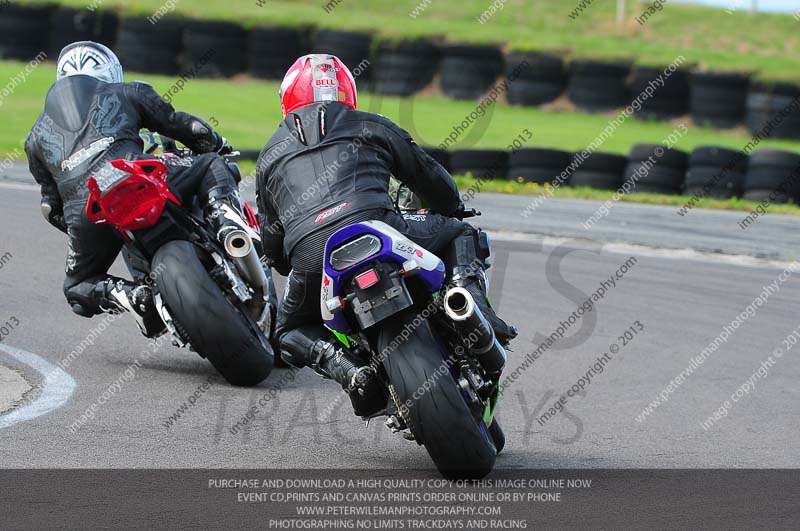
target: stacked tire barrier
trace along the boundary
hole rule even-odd
[[[501,150],[484,150],[476,149],[474,150],[457,150],[450,153],[450,171],[454,174],[468,174],[478,180],[500,180],[506,177],[509,153]]]
[[[445,95],[454,99],[478,99],[489,89],[503,70],[503,56],[499,48],[492,46],[458,45],[448,45],[444,47],[441,65],[441,87]]]
[[[746,124],[752,135],[761,134],[766,137],[800,139],[800,87],[784,83],[774,84],[752,83],[747,99],[747,109]],[[770,123],[775,124],[770,128]]]
[[[530,148],[511,151],[508,158],[508,164],[507,179],[513,181],[538,184],[542,185],[552,182],[565,171],[571,160],[571,154],[565,151],[550,149]]]
[[[53,6],[43,5],[30,6],[26,5],[10,4],[3,7],[0,17],[0,58],[7,59],[23,60],[27,61],[32,59],[42,52],[48,51],[51,22],[51,15],[54,10]]]
[[[143,72],[166,75],[177,75],[179,71],[178,55],[174,50],[182,50],[183,20],[165,18],[160,20],[155,24],[146,18],[124,18],[121,22],[116,42],[115,51],[126,70],[138,72]]]
[[[689,168],[685,178],[684,191],[685,195],[696,195],[700,197],[707,197],[723,199],[734,197],[741,197],[744,180],[744,176],[748,166],[748,159],[742,152],[718,147],[698,147],[691,152],[689,159]]]
[[[249,32],[247,47],[247,58],[248,72],[256,78],[281,80],[289,68],[304,50],[309,48],[310,36],[308,30],[300,28],[256,27]]]
[[[438,69],[441,51],[439,47],[432,42],[424,40],[417,41],[381,42],[377,49],[373,73],[373,91],[382,94],[400,96],[409,96],[421,90],[431,83]]]
[[[565,91],[567,77],[562,60],[555,56],[530,52],[511,52],[508,57],[506,63],[506,78],[510,77],[518,65],[527,63],[529,67],[523,70],[517,70],[517,76],[513,83],[509,83],[507,91],[508,102],[513,105],[535,106],[550,102],[558,98]]]
[[[359,68],[358,82],[369,84],[372,72],[371,68],[358,67],[361,65],[368,65],[371,57],[371,50],[372,36],[368,34],[343,31],[325,30],[318,30],[313,38],[312,53],[328,53],[336,56],[346,64],[352,70]],[[303,51],[298,57],[307,53]]]
[[[624,180],[623,176],[627,162],[627,157],[615,154],[598,152],[593,152],[582,161],[573,172],[569,179],[569,184],[574,187],[583,186],[604,190],[617,190],[622,185]]]
[[[65,7],[58,7],[51,12],[49,39],[48,54],[51,58],[56,59],[61,49],[68,44],[78,41],[89,40],[101,43],[109,47],[114,47],[119,23],[119,19],[116,13],[105,11],[91,11],[84,9]]]
[[[786,203],[792,200],[800,204],[800,155],[779,150],[763,149],[753,153],[750,158],[744,182],[744,199],[755,201],[761,201],[768,200],[774,203]]]
[[[737,197],[753,201],[768,200],[773,203],[800,202],[800,154],[777,150],[765,149],[754,152],[749,158],[742,152],[714,146],[697,147],[690,154],[656,144],[635,144],[627,156],[609,153],[593,152],[580,163],[575,160],[578,155],[554,149],[528,148],[510,151],[473,149],[450,151],[429,147],[424,150],[453,175],[469,175],[478,180],[510,181],[543,185],[554,182],[572,163],[574,168],[568,180],[568,186],[614,191],[621,189],[626,193],[654,193],[668,195],[680,194],[705,198],[727,199]],[[260,150],[242,150],[241,160],[256,160]]]
[[[628,91],[626,80],[630,71],[629,65],[594,61],[590,60],[575,60],[570,63],[570,74],[568,86],[568,97],[578,108],[592,112],[605,111],[625,106],[628,102]]]
[[[238,24],[230,22],[206,21],[188,21],[183,32],[183,53],[181,57],[181,71],[185,73],[194,71],[198,77],[221,78],[230,77],[243,72],[247,69],[247,56],[242,53],[247,44],[247,35],[243,27]]]
[[[45,52],[53,60],[63,45],[78,40],[95,40],[111,46],[118,54],[127,70],[172,76],[189,72],[201,77],[230,77],[246,71],[257,78],[280,79],[296,58],[310,51],[335,54],[358,73],[358,83],[385,95],[409,96],[425,88],[440,74],[440,86],[445,95],[458,99],[477,99],[483,96],[501,74],[515,73],[513,82],[508,82],[506,96],[509,104],[530,106],[546,104],[566,94],[576,107],[592,112],[603,112],[623,107],[659,79],[654,95],[644,100],[636,115],[646,118],[669,119],[690,112],[696,123],[723,129],[746,123],[751,133],[776,138],[800,139],[800,87],[791,84],[751,82],[749,74],[677,71],[662,77],[664,69],[642,66],[632,69],[626,64],[574,58],[567,67],[560,57],[546,53],[513,51],[506,57],[499,46],[448,44],[442,48],[428,40],[392,43],[385,41],[376,44],[374,35],[344,31],[267,27],[243,28],[240,24],[179,18],[171,15],[150,17],[120,16],[114,11],[81,9],[49,5],[4,3],[0,20],[0,58],[28,61]],[[515,68],[524,61],[529,66],[521,71]]]
[[[678,69],[668,77],[661,77],[664,84],[655,90],[654,95],[642,102],[641,109],[636,112],[637,116],[645,118],[668,119],[684,115],[689,111],[689,76],[687,72]],[[650,86],[657,86],[658,81],[663,74],[665,68],[635,67],[632,72],[629,84],[630,89],[629,96],[630,101],[644,92]]]
[[[679,150],[666,148],[657,144],[636,144],[630,150],[624,176],[626,182],[630,183],[631,193],[654,193],[668,195],[676,195],[681,193],[688,164],[688,155],[684,152]]]
[[[695,123],[720,128],[729,128],[737,126],[743,121],[749,81],[748,75],[729,73],[695,72],[690,78],[691,94],[690,101],[691,113]]]

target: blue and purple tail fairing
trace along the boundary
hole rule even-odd
[[[437,256],[416,244],[390,226],[380,221],[368,221],[356,223],[345,227],[332,234],[326,243],[321,294],[321,311],[324,323],[328,328],[344,334],[351,333],[351,328],[343,312],[332,313],[326,304],[329,299],[340,296],[342,285],[363,269],[365,265],[376,262],[393,262],[399,265],[414,260],[419,266],[418,276],[432,293],[440,290],[444,283],[445,271],[444,263]],[[331,253],[365,235],[372,235],[380,240],[380,245],[370,249],[364,257],[343,268],[334,269],[331,263]]]

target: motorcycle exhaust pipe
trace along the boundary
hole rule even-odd
[[[250,285],[255,288],[261,288],[266,294],[267,280],[266,275],[257,254],[255,247],[251,238],[244,230],[236,229],[229,232],[225,235],[223,245],[226,252],[233,260],[242,274]]]
[[[477,357],[483,367],[491,374],[499,374],[503,370],[506,360],[506,355],[505,351],[496,338],[493,330],[479,308],[475,303],[473,296],[463,287],[455,287],[447,291],[444,297],[444,306],[446,315],[451,319],[462,338],[466,338],[469,344],[468,351]]]

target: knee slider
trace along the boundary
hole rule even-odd
[[[280,336],[279,343],[282,359],[291,365],[297,367],[313,366],[318,363],[321,353],[321,344],[324,343],[328,345],[328,333],[323,327],[311,326],[305,326],[287,331]]]
[[[229,172],[232,174],[237,185],[242,181],[242,176],[241,171],[238,164],[225,160],[224,163]]]
[[[238,203],[240,199],[239,193],[237,188],[228,184],[218,184],[207,191],[207,201],[211,203],[223,201],[229,201]]]
[[[103,313],[96,295],[96,286],[93,284],[82,283],[65,290],[65,295],[68,303],[74,313],[83,317],[91,317]]]
[[[477,259],[480,263],[480,266],[484,269],[491,265],[490,255],[491,257],[490,240],[488,234],[482,230],[469,227],[453,240],[450,247],[448,262],[454,267],[474,266]]]
[[[235,184],[238,184],[241,180],[241,172],[237,164],[229,161],[220,156],[215,156],[210,165],[210,170],[213,174],[218,182],[226,182],[231,176],[233,179]]]
[[[73,312],[78,315],[83,317],[90,318],[97,314],[99,312],[93,312],[91,309],[84,306],[77,302],[71,302],[70,304]]]
[[[491,243],[490,236],[484,231],[478,228],[477,233],[477,247],[478,255],[484,262],[486,268],[488,269],[492,265],[491,250]]]
[[[281,358],[287,363],[295,367],[301,368],[310,365],[309,354],[314,341],[309,341],[302,333],[297,330],[292,330],[280,337],[279,344]]]

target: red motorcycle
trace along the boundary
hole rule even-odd
[[[241,386],[256,385],[267,377],[274,365],[274,354],[269,341],[276,307],[275,292],[270,271],[258,257],[258,223],[254,210],[245,203],[245,219],[240,219],[241,229],[230,231],[222,244],[211,233],[198,204],[182,204],[167,187],[167,166],[156,156],[147,160],[113,160],[109,170],[88,179],[89,197],[85,212],[92,223],[110,225],[116,229],[124,241],[123,255],[134,280],[152,285],[157,311],[176,347],[186,346],[208,360],[230,384]],[[169,152],[162,156],[183,157],[192,155],[190,151],[169,146],[165,142],[161,147]],[[238,170],[234,162],[226,158],[226,162]]]

